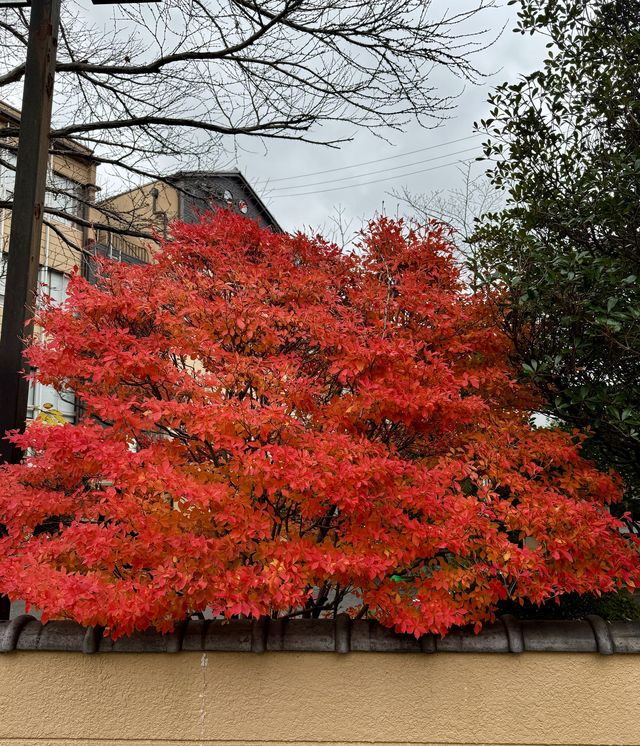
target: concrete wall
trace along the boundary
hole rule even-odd
[[[636,656],[572,654],[367,654],[269,653],[262,655],[233,653],[125,654],[23,653],[0,655],[0,745],[110,746],[129,743],[139,746],[190,744],[269,744],[414,744],[463,745],[640,744],[640,720],[636,712],[640,694],[640,667]]]

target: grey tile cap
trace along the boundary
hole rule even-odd
[[[264,618],[258,620],[210,621],[191,620],[180,625],[170,634],[161,634],[154,631],[141,632],[114,640],[104,636],[101,628],[84,628],[71,621],[53,621],[44,625],[29,615],[22,615],[10,621],[0,622],[0,652],[25,651],[60,651],[88,653],[133,652],[173,653],[182,651],[239,652],[261,653],[270,651],[347,653],[356,652],[434,653],[438,652],[473,653],[561,652],[610,654],[619,653],[640,653],[640,622],[608,622],[597,616],[589,616],[585,621],[521,621],[505,615],[495,624],[485,626],[478,635],[465,628],[453,630],[443,638],[427,634],[418,639],[410,635],[396,633],[372,621],[351,619],[343,614],[335,620],[299,619],[287,621]]]

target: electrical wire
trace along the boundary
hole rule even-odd
[[[281,187],[276,187],[273,191],[293,190],[297,189],[334,183],[348,181],[386,172],[414,166],[448,158],[461,154],[478,151],[476,147],[464,149],[425,159],[407,164],[399,165],[362,173],[340,178],[308,183],[309,184]]]
[[[387,181],[389,179],[394,179],[428,172],[442,168],[467,162],[470,159],[461,159],[459,160],[407,173],[399,174],[383,178],[371,180],[364,182],[320,190],[290,194],[280,194],[269,197],[267,199],[289,198],[314,195],[320,194],[328,192],[346,189]]]
[[[273,179],[269,179],[267,183],[286,181],[341,171],[386,161],[436,149],[483,136],[480,133],[460,138],[434,145],[394,155],[340,167],[302,174],[294,176],[280,177]]]

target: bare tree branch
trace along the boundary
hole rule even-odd
[[[90,20],[76,0],[63,2],[52,129],[52,153],[59,155],[69,137],[92,149],[104,181],[120,187],[160,180],[173,171],[214,171],[229,152],[229,146],[248,138],[296,140],[334,146],[351,138],[325,134],[320,127],[325,122],[344,122],[373,131],[391,128],[401,129],[412,118],[429,127],[445,118],[455,102],[455,95],[439,93],[431,81],[436,69],[447,69],[464,81],[475,81],[481,76],[472,59],[491,42],[476,20],[493,6],[493,0],[479,0],[464,12],[435,14],[428,0],[177,0],[156,5],[121,5],[104,25]],[[28,19],[22,9],[0,9],[0,97],[11,100],[24,73]],[[18,131],[15,126],[0,129],[0,141],[5,149],[12,150]],[[131,237],[149,236],[132,214],[121,226],[128,224]],[[66,215],[75,225],[86,226],[87,219]],[[102,221],[90,225],[107,225],[109,214]]]

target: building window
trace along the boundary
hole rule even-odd
[[[29,395],[27,411],[27,418],[32,419],[37,418],[41,415],[57,416],[59,415],[68,422],[73,423],[75,420],[75,397],[72,392],[66,391],[60,393],[50,386],[46,386],[38,382],[34,383],[32,380],[29,387]]]
[[[0,180],[0,198],[3,200],[9,200],[13,198],[13,194],[15,179],[16,156],[14,152],[2,149],[0,149]]]
[[[42,292],[51,298],[56,305],[62,304],[67,299],[67,290],[69,282],[69,277],[61,272],[46,267],[42,269],[45,274],[42,283]]]
[[[75,422],[75,395],[69,391],[58,392],[52,387],[32,382],[30,383],[27,416],[30,420],[41,415],[59,413],[67,422]],[[48,268],[43,268],[42,273],[41,292],[49,296],[55,304],[61,304],[66,299],[69,277],[62,273]]]
[[[52,387],[38,383],[30,382],[27,414],[27,418],[32,419],[42,413],[59,413],[66,421],[73,422],[75,418],[75,395],[69,391],[58,392]],[[43,268],[41,288],[42,292],[50,296],[54,303],[58,304],[63,302],[67,296],[68,277],[62,273],[51,269]],[[0,308],[3,308],[6,283],[6,256],[0,256]]]
[[[82,210],[83,188],[80,184],[65,176],[48,168],[46,183],[45,206],[62,211],[73,217],[82,217]],[[17,159],[15,153],[6,150],[0,149],[0,178],[0,200],[13,200],[15,180],[15,170]],[[58,216],[50,216],[57,222],[67,225],[73,225],[72,221],[66,218]]]
[[[82,186],[69,178],[53,171],[49,170],[47,177],[47,190],[45,198],[45,206],[50,208],[59,210],[73,217],[81,217],[82,213]],[[73,225],[71,220],[56,215],[51,217],[57,222],[67,225]]]

